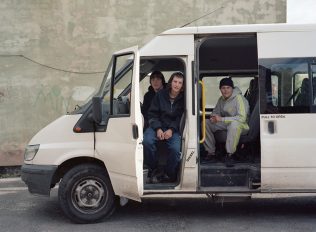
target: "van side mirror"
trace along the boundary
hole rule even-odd
[[[102,97],[98,96],[94,96],[92,99],[92,111],[93,119],[96,123],[100,124],[102,121]]]

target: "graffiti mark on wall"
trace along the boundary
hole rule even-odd
[[[5,96],[3,92],[0,92],[0,103],[4,101],[4,96]]]
[[[48,87],[47,86],[41,88],[36,95],[33,105],[36,106],[45,106],[45,109],[49,109],[55,112],[62,114],[66,113],[74,109],[75,105],[79,104],[80,105],[90,99],[96,90],[96,89],[90,86],[77,86],[71,89],[67,87],[54,86]]]
[[[66,113],[69,106],[71,100],[71,96],[63,93],[62,89],[58,86],[53,86],[51,87],[42,87],[38,92],[35,97],[34,106],[39,106],[37,105],[45,104],[45,106],[50,108],[50,110],[61,113]]]

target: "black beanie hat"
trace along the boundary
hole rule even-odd
[[[219,87],[220,88],[223,86],[229,86],[233,88],[234,88],[234,84],[232,80],[230,79],[232,78],[227,77],[229,78],[225,78],[221,79]]]

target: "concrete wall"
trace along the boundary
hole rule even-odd
[[[81,104],[98,86],[101,81],[106,65],[113,51],[135,45],[142,45],[164,30],[180,26],[202,15],[215,10],[214,13],[192,24],[193,25],[243,24],[248,23],[278,23],[286,21],[286,0],[233,0],[229,1],[207,0],[183,0],[179,1],[163,0],[77,0],[73,1],[53,0],[1,0],[0,5],[0,141],[0,166],[17,165],[23,163],[23,151],[26,144],[36,132],[51,121],[74,108],[77,103]],[[29,58],[46,66],[32,62],[24,57]]]

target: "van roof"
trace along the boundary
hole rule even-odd
[[[190,55],[188,54],[194,55],[194,35],[220,34],[255,33],[282,32],[309,32],[316,31],[316,24],[284,24],[258,24],[236,25],[208,26],[175,28],[168,30],[162,33],[155,37],[149,42],[143,46],[140,50],[140,56],[157,56]]]
[[[294,31],[316,31],[316,24],[294,24],[278,23],[276,24],[256,24],[234,25],[209,26],[187,27],[170,29],[161,33],[161,35],[181,35],[198,34],[221,33],[232,33],[263,32]]]

